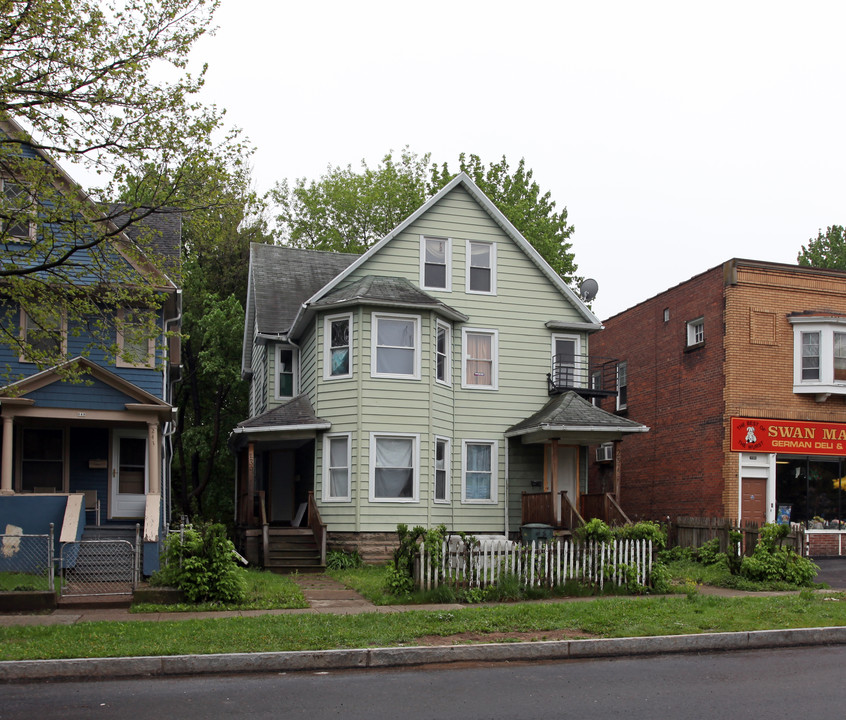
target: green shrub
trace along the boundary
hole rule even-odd
[[[614,538],[614,534],[608,525],[600,519],[595,518],[588,521],[575,531],[576,537],[583,542],[596,542],[605,543],[609,542]]]
[[[339,570],[356,569],[362,567],[364,563],[360,555],[356,549],[350,552],[339,550],[332,550],[327,552],[326,567],[329,570]]]
[[[151,584],[175,587],[183,591],[187,600],[192,603],[205,602],[238,603],[245,597],[247,586],[243,568],[238,567],[234,553],[234,545],[226,536],[226,527],[221,524],[200,524],[185,528],[182,533],[173,533],[168,536],[162,558],[162,569],[154,574],[151,580]]]
[[[614,536],[619,540],[650,540],[654,551],[660,551],[666,548],[667,544],[667,535],[666,531],[659,523],[652,521],[639,521],[639,522],[622,526],[613,530]]]
[[[725,556],[720,550],[720,542],[718,538],[712,538],[700,547],[696,552],[696,559],[701,563],[705,565],[714,565],[724,560]]]
[[[410,532],[406,524],[398,524],[397,531],[399,544],[393,554],[393,558],[388,564],[386,574],[386,590],[395,595],[405,595],[411,593],[414,588],[413,570],[415,557],[418,553],[421,541],[425,546],[433,567],[439,567],[442,556],[443,542],[446,536],[446,528],[443,524],[428,530],[417,525]]]
[[[810,586],[820,568],[809,560],[798,555],[792,547],[785,547],[782,542],[789,532],[789,526],[768,523],[760,528],[758,542],[751,557],[743,558],[740,571],[744,577],[757,581],[782,581],[799,586]]]

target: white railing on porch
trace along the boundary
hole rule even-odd
[[[478,587],[494,586],[502,575],[516,575],[523,586],[532,587],[562,585],[570,580],[591,584],[603,588],[606,583],[621,586],[632,580],[638,585],[646,587],[650,583],[653,559],[652,544],[650,540],[623,540],[606,543],[591,542],[581,543],[566,539],[534,542],[527,545],[502,541],[489,541],[478,543],[444,541],[440,557],[434,556],[421,544],[415,564],[415,588],[426,590],[443,585]]]

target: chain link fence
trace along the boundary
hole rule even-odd
[[[54,528],[51,522],[49,533],[44,535],[24,534],[13,526],[7,526],[4,534],[0,535],[0,591],[54,591],[55,585],[54,552]]]

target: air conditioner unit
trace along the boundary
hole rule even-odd
[[[596,448],[596,462],[608,462],[613,461],[613,453],[614,447],[613,443],[605,443]]]

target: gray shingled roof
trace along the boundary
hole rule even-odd
[[[542,409],[505,431],[506,436],[515,436],[537,431],[573,431],[618,432],[622,433],[643,432],[649,429],[639,423],[607,412],[597,407],[572,390],[562,394],[551,397]]]
[[[288,331],[302,303],[311,297],[356,260],[360,256],[352,254],[318,251],[263,244],[251,244],[252,295],[251,299],[258,333],[274,335]]]
[[[332,291],[319,300],[313,303],[313,307],[334,307],[352,304],[373,304],[419,308],[429,308],[438,310],[454,319],[464,321],[468,319],[465,315],[445,304],[441,301],[418,288],[405,278],[400,277],[366,276],[360,280],[338,289]]]
[[[134,222],[126,228],[125,233],[130,239],[136,242],[142,237],[149,246],[163,261],[162,267],[176,284],[180,284],[181,276],[181,247],[182,213],[179,209],[166,207],[153,212],[141,220]],[[121,206],[113,203],[110,207],[110,212],[117,213]],[[121,216],[117,215],[117,223],[121,222]],[[152,228],[153,232],[148,234],[148,230]]]
[[[236,433],[240,427],[244,432],[253,429],[282,429],[293,426],[315,426],[315,429],[329,427],[330,423],[316,416],[312,404],[306,394],[301,394],[285,403],[262,414],[248,419],[236,425]]]

